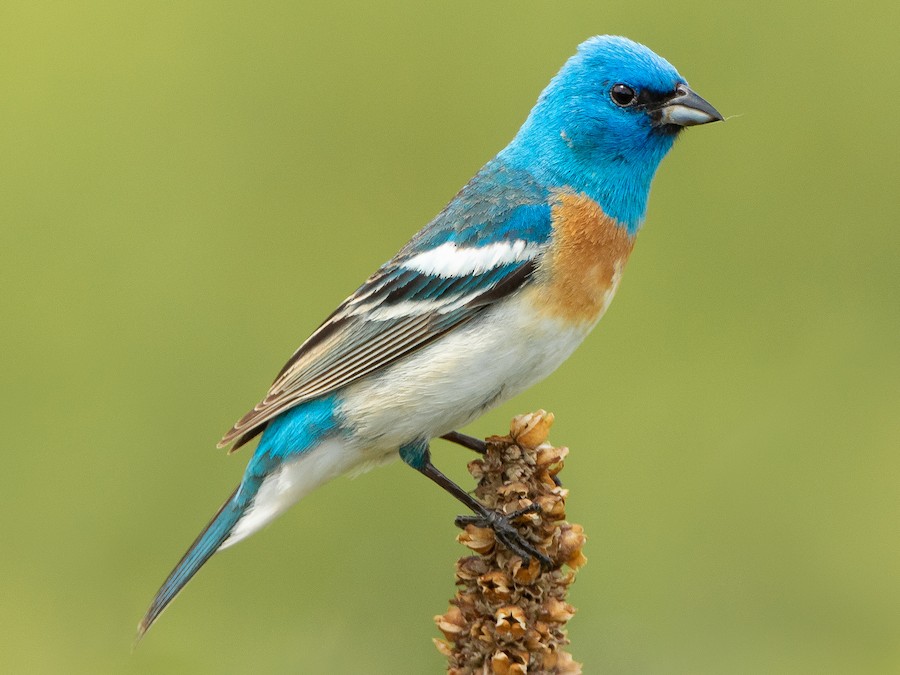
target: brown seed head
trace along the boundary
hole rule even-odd
[[[469,471],[478,483],[474,494],[484,506],[508,514],[536,502],[542,510],[520,516],[513,522],[522,536],[554,562],[546,571],[535,558],[527,562],[498,543],[492,530],[468,525],[457,539],[477,554],[461,558],[456,564],[457,593],[447,613],[434,619],[446,640],[435,640],[436,647],[448,660],[448,672],[452,675],[581,673],[580,667],[566,651],[566,623],[574,614],[574,608],[565,601],[567,590],[574,578],[574,571],[586,561],[582,551],[585,539],[582,527],[565,522],[568,491],[556,485],[553,478],[562,468],[568,449],[552,447],[546,440],[553,420],[552,414],[541,411],[513,419],[509,436],[487,438],[487,453],[469,464]]]

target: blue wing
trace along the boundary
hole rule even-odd
[[[528,282],[550,240],[551,216],[547,194],[528,177],[489,165],[427,226],[338,307],[336,311],[304,342],[283,368],[264,399],[234,425],[219,443],[220,448],[233,442],[236,449],[259,433],[271,419],[304,401],[330,393],[407,356],[474,318],[483,310]]]

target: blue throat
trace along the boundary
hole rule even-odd
[[[511,143],[498,155],[498,159],[510,167],[528,171],[538,182],[548,186],[569,187],[579,193],[583,193],[598,203],[604,212],[633,234],[638,231],[644,220],[652,181],[659,164],[674,142],[675,136],[648,129],[645,141],[636,155],[633,149],[628,156],[612,151],[604,144],[589,148],[573,149],[567,144],[564,126],[555,126],[560,131],[548,132],[546,119],[537,123],[534,111]]]
[[[651,183],[660,162],[673,145],[677,133],[657,126],[640,108],[625,110],[613,104],[608,93],[611,83],[621,79],[641,89],[660,92],[672,91],[683,80],[669,63],[635,44],[620,38],[598,37],[584,43],[547,86],[514,139],[498,156],[498,160],[510,167],[526,171],[546,188],[568,187],[595,200],[605,213],[633,233],[639,229],[645,216]]]

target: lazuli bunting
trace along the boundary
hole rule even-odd
[[[600,36],[585,41],[550,82],[513,140],[478,172],[447,206],[333,312],[288,360],[262,401],[236,423],[219,444],[235,449],[261,436],[241,481],[163,584],[138,628],[141,636],[211,555],[256,532],[312,490],[338,475],[361,470],[399,458],[449,491],[476,514],[463,520],[493,527],[500,542],[525,559],[535,556],[547,562],[510,523],[516,514],[492,513],[436,469],[430,460],[429,440],[441,436],[479,450],[479,442],[454,431],[552,373],[573,351],[603,315],[613,297],[644,217],[651,183],[657,167],[683,128],[724,119],[710,104],[693,92],[672,65],[645,47],[622,37]]]

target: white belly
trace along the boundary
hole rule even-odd
[[[348,387],[340,396],[339,412],[346,432],[333,436],[310,451],[284,463],[266,478],[251,507],[238,523],[224,546],[228,547],[264,526],[310,491],[341,474],[359,472],[398,457],[397,449],[405,444],[434,438],[470,423],[488,409],[503,402],[546,377],[566,359],[590,331],[590,323],[575,327],[553,318],[538,318],[528,300],[521,297],[487,311],[484,316],[458,329],[401,362]]]
[[[364,449],[360,448],[370,461],[413,441],[436,437],[469,423],[488,409],[505,401],[543,379],[559,366],[582,341],[592,325],[573,327],[553,318],[538,318],[528,300],[521,296],[490,310],[469,324],[461,327],[410,357],[361,382],[349,386],[342,397],[341,414]]]

